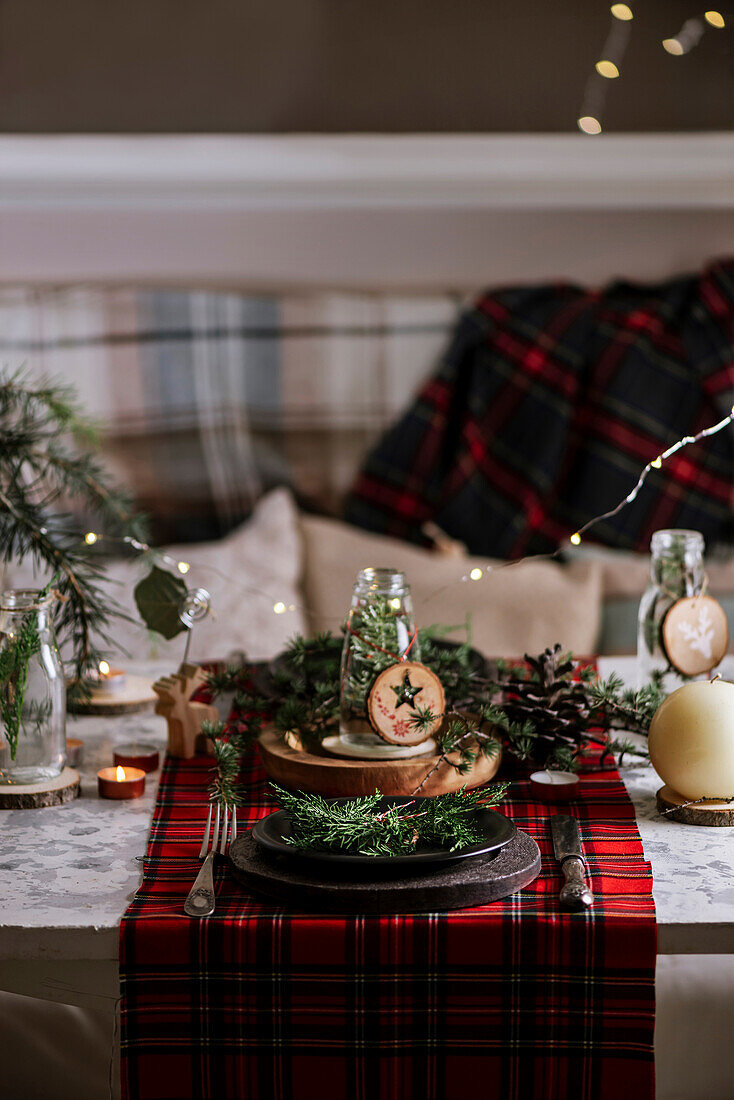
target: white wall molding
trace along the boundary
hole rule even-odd
[[[188,206],[211,209],[286,209],[439,207],[576,209],[731,208],[734,203],[734,134],[632,135],[555,135],[239,136],[0,136],[0,210],[41,208],[154,209]]]
[[[350,289],[471,290],[478,286],[564,277],[595,284],[616,276],[650,280],[696,268],[712,256],[734,253],[734,134],[702,135],[380,136],[0,137],[0,283],[81,281],[234,286],[261,289],[324,287]]]

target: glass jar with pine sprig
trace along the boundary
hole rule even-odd
[[[58,776],[64,768],[66,751],[65,732],[66,687],[53,625],[53,609],[57,596],[53,591],[28,589],[6,591],[0,594],[0,747],[0,784],[33,784]]]
[[[371,687],[379,673],[409,656],[411,661],[420,661],[420,650],[414,618],[410,588],[403,573],[391,568],[365,568],[359,572],[353,590],[352,599],[346,623],[341,667],[340,690],[340,739],[355,755],[364,750],[369,756],[382,755],[387,757],[400,755],[400,751],[380,738],[370,724],[367,713],[367,701]]]
[[[706,576],[704,561],[705,542],[702,534],[696,530],[676,529],[664,529],[654,532],[651,542],[650,580],[640,604],[638,618],[638,686],[642,687],[656,678],[667,692],[673,691],[686,680],[672,664],[663,640],[663,626],[666,616],[676,602],[686,597],[700,596],[705,590]]]

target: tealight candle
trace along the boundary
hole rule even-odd
[[[83,756],[83,744],[82,740],[74,738],[66,738],[66,764],[70,767],[76,768],[81,764]]]
[[[154,771],[159,767],[159,751],[155,744],[141,742],[133,742],[113,747],[113,762],[117,765],[121,765],[140,769],[147,773]]]
[[[98,793],[101,798],[114,799],[134,799],[141,796],[144,792],[145,786],[145,772],[139,768],[118,766],[116,767],[109,767],[101,769],[98,773]]]
[[[578,792],[579,782],[578,775],[566,771],[542,770],[531,773],[529,780],[531,788],[536,795],[544,801],[555,802],[565,802],[575,798]]]
[[[125,685],[126,675],[124,670],[117,668],[112,668],[107,661],[102,660],[99,663],[98,669],[90,674],[90,679],[93,685],[93,690],[98,693],[106,693],[118,691]]]

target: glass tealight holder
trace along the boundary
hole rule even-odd
[[[414,755],[416,750],[388,744],[373,731],[367,716],[367,702],[370,689],[379,673],[404,658],[420,662],[420,651],[413,611],[411,593],[403,572],[390,568],[365,568],[359,572],[354,585],[350,609],[347,616],[341,666],[340,697],[340,741],[350,754],[389,758]]]

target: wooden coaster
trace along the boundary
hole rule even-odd
[[[258,745],[264,768],[268,777],[286,788],[337,797],[373,794],[377,790],[386,795],[408,795],[413,793],[429,772],[436,768],[421,790],[421,795],[435,795],[478,786],[490,780],[497,772],[501,759],[501,751],[492,759],[478,757],[470,771],[463,775],[438,756],[390,760],[354,760],[305,751],[294,738],[287,744],[276,730],[268,729],[261,734]]]
[[[114,692],[92,689],[89,699],[68,700],[67,709],[70,713],[82,715],[107,716],[116,716],[152,710],[158,699],[152,689],[153,681],[149,678],[127,674],[125,684]]]
[[[26,809],[50,807],[63,804],[72,801],[80,795],[80,775],[74,768],[66,767],[58,777],[35,784],[23,785],[18,784],[0,785],[0,809]]]
[[[689,805],[684,805],[688,800],[666,785],[659,789],[656,795],[657,807],[659,812],[670,810],[664,816],[681,823],[698,826],[717,827],[734,826],[734,803],[716,802],[712,800]]]
[[[685,675],[698,675],[709,672],[717,666],[727,652],[729,639],[726,613],[718,602],[710,596],[695,596],[680,599],[675,602],[665,616],[662,627],[662,640],[667,655],[673,667]]]
[[[347,877],[341,865],[332,875],[321,865],[317,868],[295,858],[270,856],[259,847],[248,831],[230,845],[229,856],[233,876],[249,890],[286,903],[289,908],[304,911],[326,911],[368,913],[404,913],[463,908],[483,905],[507,896],[530,884],[539,874],[541,862],[538,846],[525,832],[520,831],[494,858],[474,857],[407,876],[388,871],[377,876],[373,870],[363,872],[357,877]]]
[[[444,691],[438,676],[426,666],[418,662],[404,661],[392,665],[377,676],[369,693],[367,709],[370,723],[377,734],[386,742],[396,745],[417,745],[426,740],[433,734],[441,723],[445,706]],[[415,728],[410,721],[411,711],[418,707],[430,709],[437,717],[430,727]]]

